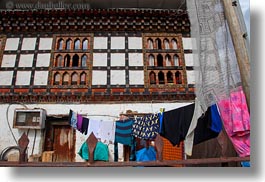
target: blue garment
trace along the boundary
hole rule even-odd
[[[164,112],[162,112],[158,114],[159,118],[159,125],[160,123],[159,129],[159,133],[162,133],[163,120]]]
[[[77,113],[73,112],[72,111],[71,122],[71,126],[75,129],[77,129]]]
[[[222,123],[220,115],[217,108],[216,104],[215,104],[211,106],[211,115],[212,119],[211,128],[210,126],[211,130],[213,130],[215,132],[219,133],[222,129]]]
[[[248,161],[245,161],[241,162],[242,167],[250,167],[250,162]]]
[[[127,120],[120,120],[116,121],[115,135],[114,144],[114,161],[118,161],[118,143],[122,143],[121,144],[130,146],[131,150],[130,155],[130,161],[134,161],[135,159],[135,139],[133,135],[132,137],[132,126],[134,122],[134,120],[133,119],[129,119]]]
[[[142,161],[140,162],[145,161],[155,161],[156,159],[156,152],[154,147],[152,146],[147,147],[149,148],[143,148],[137,151],[136,152],[136,161],[139,161],[137,162]]]
[[[145,116],[137,118],[134,123],[132,127],[132,135],[136,136],[135,137],[148,140],[149,139],[155,139],[155,138],[159,132],[160,123],[159,119],[159,115],[157,114],[150,114]]]
[[[109,161],[109,150],[107,145],[99,141],[98,141],[95,148],[94,153],[94,161]],[[84,142],[80,148],[78,153],[82,159],[87,160],[88,162],[89,158],[89,151],[88,146],[86,142]]]

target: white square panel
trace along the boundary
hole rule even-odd
[[[197,49],[196,43],[196,39],[194,38],[182,38],[183,46],[184,51],[186,49],[192,49],[190,50],[194,49]]]
[[[142,49],[142,37],[128,37],[128,48],[131,49]]]
[[[125,49],[125,37],[111,37],[111,49]]]
[[[129,53],[129,66],[144,66],[143,60],[143,56],[142,53]]]
[[[94,42],[93,49],[107,49],[107,39],[108,41],[107,37],[94,37]]]
[[[7,38],[5,48],[5,50],[18,50],[19,40],[19,38]]]
[[[107,66],[107,53],[93,53],[93,66]]]
[[[185,72],[187,73],[187,80],[188,84],[195,84],[195,71],[189,71]]]
[[[40,50],[51,50],[52,48],[52,43],[53,39],[51,38],[40,38],[39,49]]]
[[[21,49],[24,50],[35,50],[36,38],[23,38],[22,47]]]
[[[21,54],[20,57],[19,61],[19,65],[17,66],[22,67],[32,67],[33,61],[33,59],[34,55],[32,54]]]
[[[111,66],[125,66],[125,53],[112,53],[111,56]]]
[[[195,55],[191,54],[184,54],[185,60],[185,65],[188,66],[194,66],[193,56]]]
[[[50,63],[50,53],[39,53],[37,56],[36,67],[49,67]]]
[[[125,85],[126,81],[124,80],[126,79],[125,74],[125,70],[111,70],[111,85]]]
[[[107,71],[103,71],[95,70],[92,72],[92,85],[106,85],[107,83]]]
[[[1,67],[14,67],[15,66],[16,56],[17,55],[3,55],[3,57]]]
[[[34,85],[47,85],[48,79],[48,71],[35,71],[34,80]]]
[[[0,85],[5,86],[12,85],[13,71],[0,71]]]
[[[31,71],[17,71],[16,82],[15,84],[18,85],[30,85],[30,83]]]
[[[144,85],[144,71],[140,71],[136,70],[138,71],[134,70],[130,70],[132,71],[129,71],[129,84],[132,85]]]

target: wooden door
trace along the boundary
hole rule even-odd
[[[75,156],[76,156],[75,152],[76,131],[70,126],[68,122],[68,118],[66,117],[59,118],[49,117],[46,122],[46,126],[45,131],[46,129],[45,136],[44,151],[48,151],[52,153],[52,157],[51,157],[53,162],[74,162],[75,160]]]
[[[74,162],[75,158],[74,136],[74,134],[73,130],[70,126],[62,125],[54,125],[54,138],[53,142],[54,158],[54,162]]]

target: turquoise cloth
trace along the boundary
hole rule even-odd
[[[109,161],[109,150],[107,145],[99,141],[100,142],[97,142],[94,153],[94,161]],[[87,160],[89,160],[89,157],[88,146],[86,142],[84,142],[80,148],[80,149],[78,153],[82,159]]]

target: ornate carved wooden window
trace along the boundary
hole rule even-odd
[[[87,87],[89,83],[89,77],[91,69],[90,67],[91,65],[90,59],[91,51],[91,47],[89,43],[91,42],[91,36],[89,33],[84,35],[73,36],[55,35],[55,42],[53,54],[53,64],[51,75],[52,73],[51,79],[52,77],[51,85],[55,86],[72,87]]]
[[[144,53],[147,76],[146,81],[148,87],[153,88],[157,87],[162,88],[168,87],[177,88],[181,86],[185,87],[187,84],[186,71],[186,67],[184,63],[184,50],[182,44],[182,36],[179,34],[153,34],[144,34]]]

